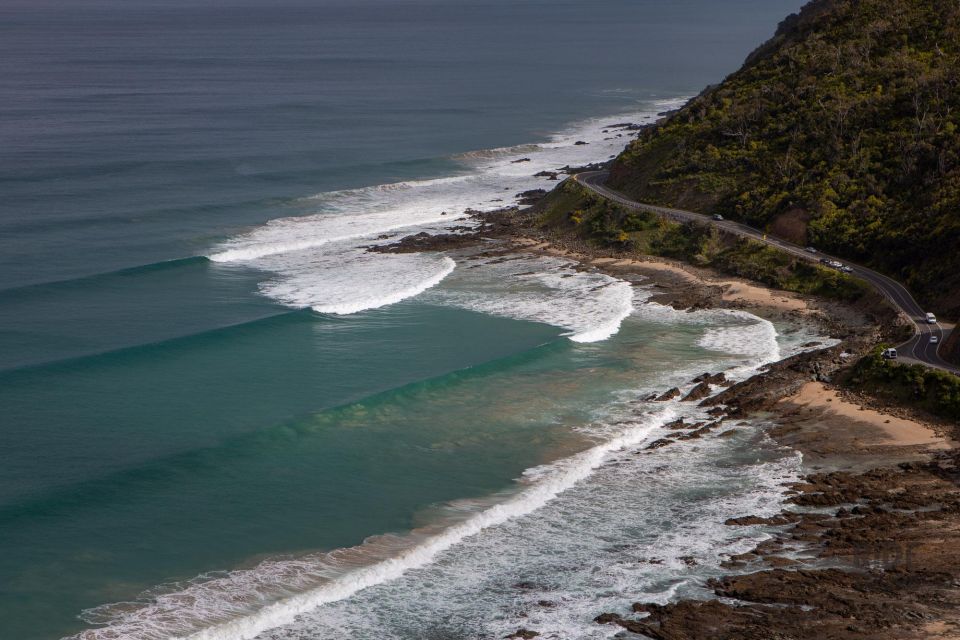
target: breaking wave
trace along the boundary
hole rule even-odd
[[[515,203],[514,195],[533,188],[550,188],[557,183],[541,172],[555,172],[566,166],[578,166],[607,159],[620,151],[630,138],[629,130],[603,130],[610,120],[653,121],[657,113],[677,101],[662,101],[646,111],[579,123],[540,142],[464,153],[450,158],[461,165],[463,173],[317,194],[304,201],[317,210],[309,215],[277,219],[216,246],[207,257],[216,263],[249,265],[270,274],[260,286],[260,292],[288,306],[312,308],[323,313],[348,314],[391,304],[418,295],[440,283],[455,268],[451,261],[426,254],[398,256],[365,252],[364,247],[391,242],[413,233],[442,231],[452,222],[473,224],[464,218],[469,210],[490,210]],[[510,308],[486,296],[471,300],[459,295],[459,305],[478,311],[553,324],[566,329],[571,340],[585,342],[603,340],[615,334],[631,307],[630,285],[608,277],[596,287],[596,277],[576,277],[569,283],[551,280],[555,266],[540,269],[541,298],[531,290],[523,297],[513,296]]]
[[[781,483],[798,478],[798,457],[757,445],[747,428],[735,429],[743,436],[699,440],[647,452],[641,445],[658,437],[657,430],[676,418],[710,420],[702,408],[687,402],[653,403],[641,399],[651,389],[637,389],[582,431],[594,444],[583,451],[525,471],[512,490],[484,498],[453,502],[430,524],[405,534],[373,536],[357,547],[264,561],[251,568],[205,575],[190,581],[155,589],[139,601],[107,605],[85,612],[86,621],[100,626],[73,637],[77,640],[154,639],[225,640],[263,638],[418,637],[427,616],[454,616],[500,638],[533,610],[540,629],[552,629],[562,637],[601,638],[603,630],[589,622],[599,607],[620,607],[638,597],[663,602],[677,595],[695,595],[704,578],[718,574],[722,556],[744,553],[767,534],[758,529],[749,534],[720,525],[726,517],[742,512],[770,515],[780,509]],[[724,311],[682,312],[646,303],[665,322],[697,324],[701,329],[700,344],[719,354],[711,366],[724,368],[734,380],[748,376],[774,352],[768,340],[772,327],[747,313]],[[687,386],[701,363],[662,370],[653,384]],[[522,610],[504,607],[504,590],[521,590],[507,602],[524,602]],[[519,259],[510,268],[518,277],[526,261]],[[453,281],[454,289],[467,290],[471,284]],[[754,362],[751,370],[742,362],[745,355]],[[593,286],[609,287],[598,279]]]

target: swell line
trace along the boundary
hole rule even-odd
[[[21,375],[44,371],[73,368],[80,365],[118,356],[149,352],[187,344],[192,341],[203,340],[213,337],[224,336],[235,331],[262,326],[294,317],[315,320],[324,316],[319,316],[308,309],[292,309],[232,324],[222,325],[198,332],[165,338],[160,340],[91,353],[23,365],[0,370],[0,380]]]
[[[40,292],[45,289],[56,290],[60,289],[71,288],[81,283],[93,282],[116,277],[127,277],[203,264],[207,264],[211,262],[206,256],[199,255],[187,257],[178,258],[102,272],[81,275],[74,277],[33,283],[0,289],[0,298],[24,296]]]
[[[440,388],[469,384],[471,380],[523,365],[548,356],[555,351],[570,348],[567,341],[557,339],[518,353],[409,383],[306,414],[254,431],[227,438],[220,444],[164,456],[129,469],[117,470],[101,477],[83,481],[72,486],[50,489],[38,495],[0,506],[0,527],[14,526],[17,521],[34,516],[48,516],[61,510],[81,509],[92,504],[98,504],[127,495],[138,486],[155,485],[171,478],[197,474],[222,467],[226,463],[259,456],[279,443],[308,437],[316,431],[311,417],[349,414],[356,406],[375,404],[414,396]],[[295,311],[280,317],[309,314]]]

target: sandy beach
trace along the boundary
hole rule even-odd
[[[860,309],[830,301],[770,289],[759,284],[679,262],[645,256],[618,255],[566,238],[548,237],[539,229],[527,227],[514,209],[487,229],[486,237],[509,241],[493,253],[519,252],[562,257],[576,261],[581,269],[598,270],[648,287],[655,292],[649,300],[682,309],[741,308],[763,317],[813,325],[840,342],[831,347],[810,350],[773,364],[751,378],[702,400],[717,421],[685,435],[680,430],[653,444],[663,446],[679,438],[716,436],[723,421],[761,416],[774,422],[766,433],[778,443],[801,452],[807,474],[802,482],[783,487],[789,507],[779,517],[762,519],[745,513],[727,520],[726,526],[764,527],[771,537],[752,552],[725,560],[729,574],[706,585],[720,599],[683,601],[665,605],[637,602],[630,611],[609,612],[597,617],[596,623],[616,625],[654,639],[839,638],[960,638],[960,585],[953,576],[960,574],[960,451],[956,447],[955,425],[904,407],[889,407],[872,398],[857,396],[835,382],[860,357],[896,328],[896,314],[886,309]]]

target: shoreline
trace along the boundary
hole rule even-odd
[[[960,586],[952,581],[960,566],[960,515],[960,456],[953,425],[905,407],[889,407],[874,399],[853,394],[832,382],[893,329],[888,323],[849,305],[786,292],[677,261],[598,250],[578,241],[548,236],[530,225],[524,210],[510,209],[477,215],[485,224],[471,239],[448,235],[458,251],[492,238],[501,244],[483,254],[525,253],[570,259],[581,268],[648,285],[655,293],[649,300],[683,310],[714,308],[743,309],[765,318],[810,326],[840,341],[836,346],[809,350],[768,365],[760,373],[704,399],[718,421],[763,416],[775,423],[766,433],[778,443],[802,453],[805,479],[783,488],[789,506],[778,517],[762,519],[745,513],[729,518],[726,526],[767,527],[772,537],[751,552],[721,563],[730,572],[705,584],[719,599],[677,601],[666,605],[635,603],[630,611],[606,612],[595,620],[655,639],[776,637],[815,638],[960,638]],[[416,250],[444,250],[445,240],[437,235],[434,245]],[[523,628],[513,637],[535,637]]]
[[[615,624],[655,639],[769,637],[774,634],[811,638],[834,637],[853,638],[960,637],[960,617],[949,607],[927,604],[914,593],[923,588],[926,598],[960,600],[960,592],[950,580],[928,579],[931,571],[949,576],[960,566],[958,555],[949,551],[960,542],[960,494],[952,483],[939,477],[944,464],[951,468],[958,456],[948,423],[937,424],[903,411],[893,414],[864,398],[854,398],[829,382],[835,372],[865,353],[880,337],[881,329],[851,307],[771,289],[759,284],[668,260],[585,254],[526,239],[516,243],[528,250],[566,257],[615,276],[642,275],[660,291],[652,300],[680,308],[731,308],[748,310],[766,318],[814,324],[822,331],[841,340],[838,346],[804,353],[773,364],[742,383],[703,401],[707,404],[729,407],[720,417],[768,414],[777,425],[767,431],[776,442],[802,452],[806,481],[784,489],[789,501],[800,507],[840,506],[831,514],[785,510],[775,536],[747,555],[725,561],[731,573],[706,585],[720,598],[734,598],[738,603],[682,600],[666,606],[636,603],[629,617],[618,611],[598,617],[597,623]],[[947,535],[924,525],[943,519],[952,525]],[[727,521],[728,526],[751,526],[751,513]],[[886,494],[898,495],[905,491],[911,500],[892,506]],[[839,550],[836,540],[853,529],[858,535]],[[910,515],[892,515],[894,508],[911,510]],[[949,495],[953,505],[934,510]],[[832,601],[847,602],[837,609]],[[868,508],[872,517],[860,515]],[[905,604],[891,605],[891,598]]]

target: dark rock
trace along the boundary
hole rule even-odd
[[[446,234],[438,234],[434,235],[424,232],[405,237],[399,241],[391,244],[367,247],[368,251],[380,253],[410,253],[426,251],[442,251],[475,245],[481,240],[480,233]]]
[[[539,632],[534,631],[521,628],[512,634],[505,636],[505,638],[510,639],[515,639],[530,640],[540,635]]]
[[[682,402],[687,402],[700,400],[710,395],[711,391],[710,383],[705,382],[701,382],[692,389],[686,396],[682,398]]]
[[[590,144],[584,141],[577,141],[573,144],[576,146],[581,146]]]
[[[663,438],[665,439],[659,439],[651,443],[645,447],[645,450],[654,450],[666,446],[675,442],[674,440]]]
[[[660,402],[674,399],[680,396],[682,394],[678,388],[674,387],[665,392],[656,398],[656,401]]]
[[[521,205],[533,205],[540,201],[547,193],[545,189],[532,189],[516,194],[515,198],[518,198],[518,203]]]
[[[708,425],[691,432],[678,437],[678,440],[685,440],[698,439],[712,431],[713,427]]]
[[[793,566],[801,563],[796,560],[780,556],[764,556],[764,562],[770,566],[778,568]]]
[[[512,163],[516,164],[519,163],[529,162],[532,160],[529,158],[523,158],[512,161]]]
[[[560,172],[566,173],[570,175],[589,171],[595,171],[607,169],[612,164],[608,161],[606,162],[598,162],[580,166],[573,166],[567,165],[561,168]]]
[[[656,613],[662,609],[662,605],[654,603],[634,603],[630,609],[635,613]]]
[[[613,613],[603,613],[594,618],[594,622],[601,624],[614,624],[619,622],[623,618],[619,614]]]
[[[798,514],[790,513],[785,513],[770,517],[761,517],[753,515],[727,519],[724,524],[730,526],[767,525],[783,525],[797,522],[802,517]]]
[[[541,171],[533,175],[536,177],[545,177],[551,180],[558,180],[558,172],[550,171]]]
[[[718,385],[725,383],[727,381],[724,373],[722,372],[715,374],[711,374],[708,372],[698,376],[691,381],[694,383],[700,383],[705,382],[709,384]]]

